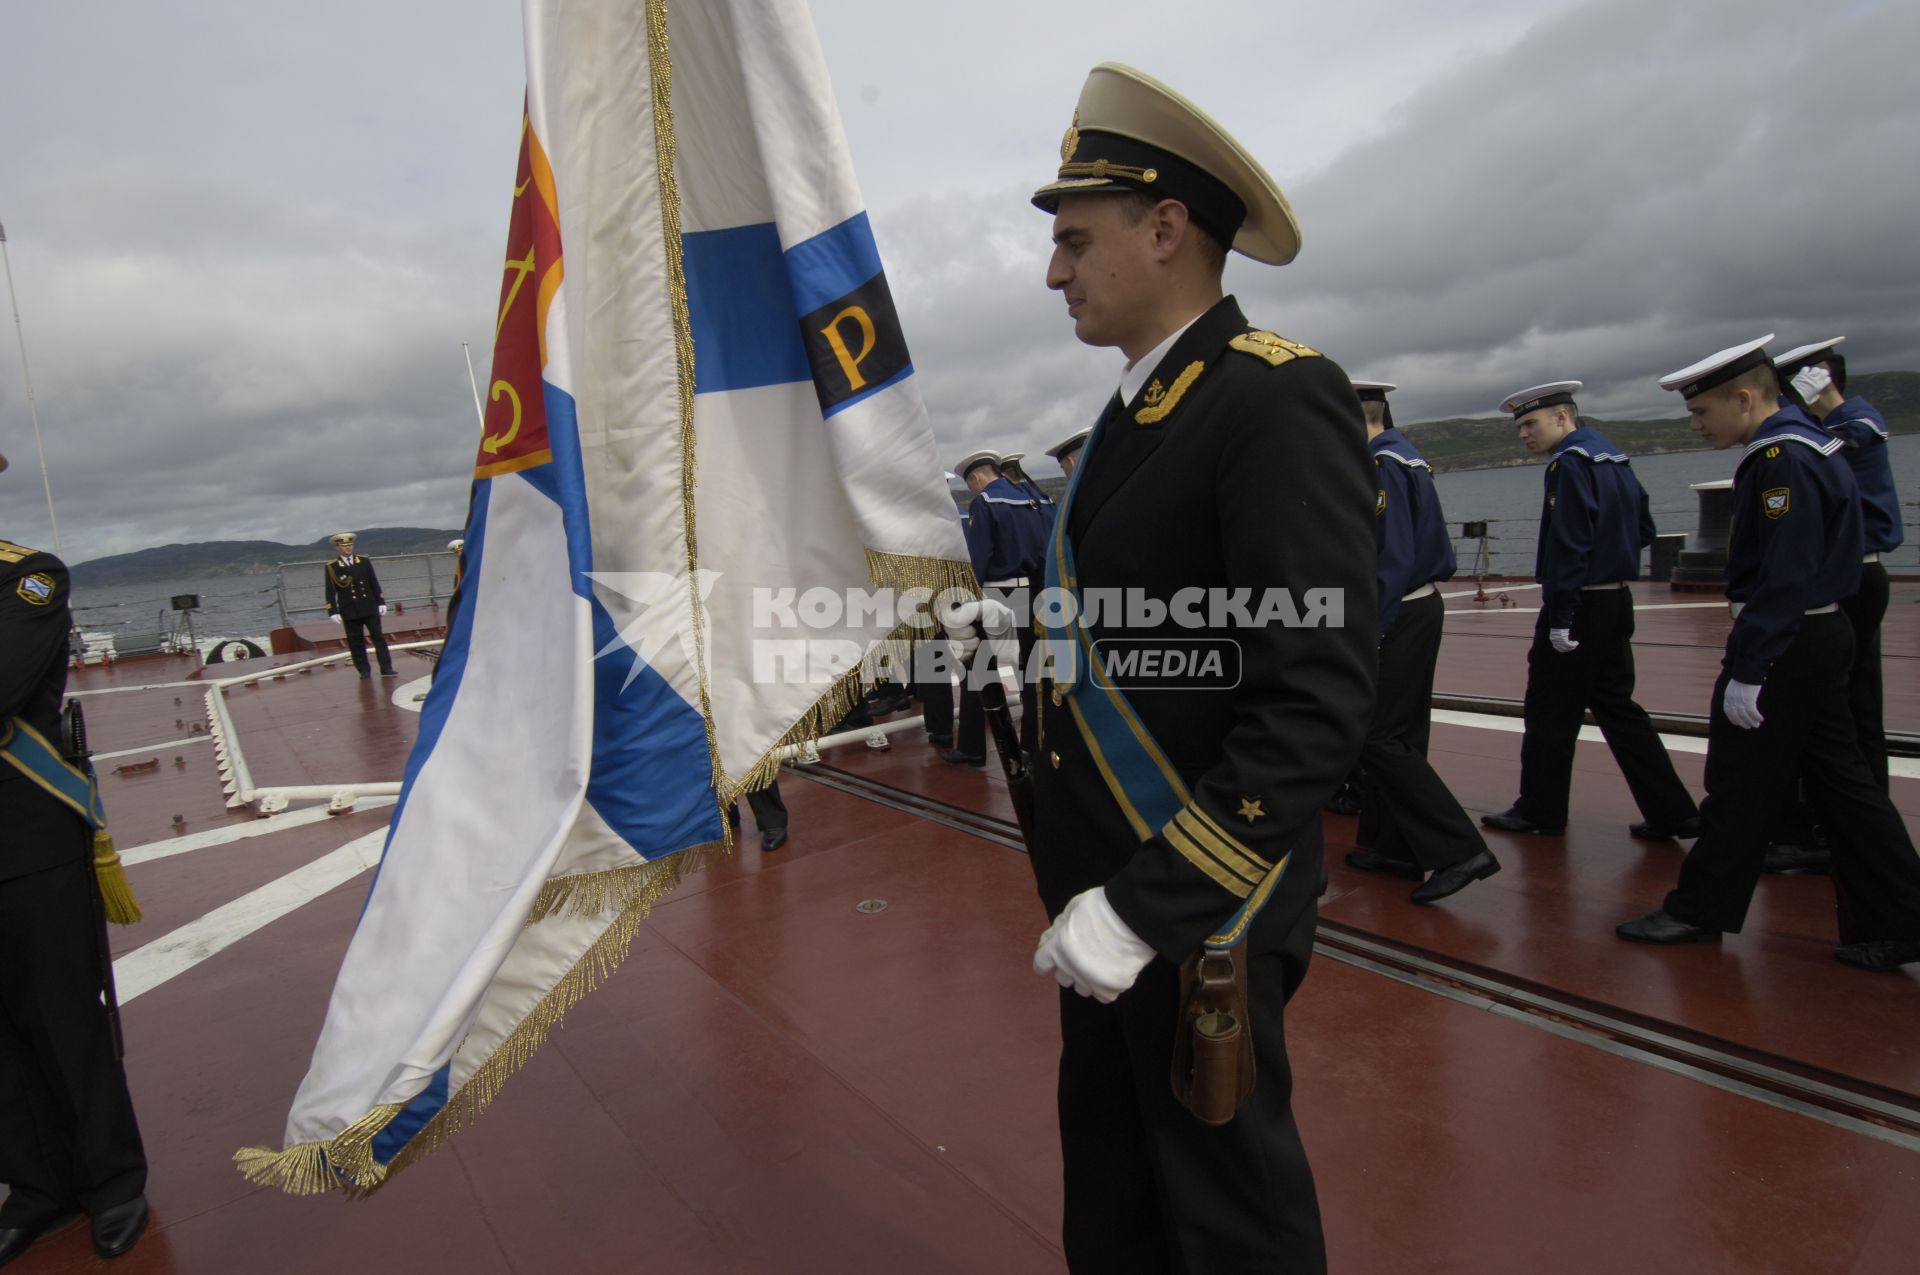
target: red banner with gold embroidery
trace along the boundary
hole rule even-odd
[[[522,141],[518,161],[483,432],[474,474],[478,480],[543,465],[551,460],[543,388],[548,314],[563,273],[553,173],[529,120],[523,117]]]

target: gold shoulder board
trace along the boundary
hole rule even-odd
[[[0,539],[0,563],[17,564],[38,551]]]
[[[1230,343],[1231,349],[1261,358],[1276,367],[1295,359],[1321,357],[1318,351],[1304,345],[1288,340],[1268,331],[1256,330],[1235,337]]]

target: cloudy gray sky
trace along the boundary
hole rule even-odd
[[[1259,323],[1333,354],[1356,376],[1400,381],[1400,419],[1483,413],[1513,388],[1567,376],[1590,383],[1582,406],[1610,416],[1672,413],[1652,378],[1732,342],[1775,329],[1784,345],[1846,332],[1855,368],[1920,368],[1920,252],[1912,244],[1920,182],[1920,99],[1909,64],[1920,43],[1920,5],[1838,1],[1821,11],[1779,0],[1318,1],[1213,4],[1204,25],[1165,5],[984,0],[962,6],[819,0],[813,7],[879,241],[943,450],[1043,448],[1084,423],[1112,388],[1118,355],[1079,347],[1043,275],[1050,226],[1025,197],[1050,171],[1085,68],[1105,58],[1131,62],[1181,88],[1237,133],[1287,189],[1305,229],[1302,258],[1281,271],[1236,261],[1227,280]],[[458,525],[476,429],[460,342],[485,373],[524,80],[515,0],[95,2],[7,7],[0,98],[0,195],[66,553],[72,561],[175,541],[254,537],[304,542],[337,525]],[[0,483],[0,535],[44,544],[48,535],[12,332],[0,344],[0,447],[16,466]]]

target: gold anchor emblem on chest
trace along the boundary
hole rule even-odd
[[[1151,408],[1158,408],[1166,397],[1167,391],[1164,385],[1156,378],[1148,386],[1144,395],[1144,404]]]

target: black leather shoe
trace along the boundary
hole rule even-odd
[[[392,668],[387,668],[380,670],[381,677],[394,677],[398,676],[397,671]]]
[[[371,672],[362,670],[358,675],[360,679],[367,680],[371,678]]]
[[[1363,849],[1347,853],[1345,859],[1348,865],[1360,870],[1385,874],[1411,880],[1420,881],[1426,876],[1417,864],[1389,856],[1372,850]]]
[[[1701,824],[1697,814],[1670,828],[1657,826],[1649,821],[1633,823],[1629,828],[1630,835],[1637,839],[1657,842],[1678,839],[1695,839],[1701,835]]]
[[[1787,843],[1769,845],[1763,858],[1763,870],[1770,873],[1802,872],[1823,875],[1831,872],[1832,864],[1831,851],[1822,847]]]
[[[1861,943],[1844,945],[1835,950],[1835,959],[1860,968],[1877,972],[1891,972],[1906,964],[1920,962],[1920,941],[1878,940]]]
[[[952,733],[942,733],[928,732],[928,742],[943,748],[951,748],[953,741]]]
[[[53,1214],[40,1222],[19,1227],[0,1228],[0,1266],[4,1266],[23,1254],[39,1239],[63,1229],[80,1216],[77,1210],[69,1208]]]
[[[775,851],[785,844],[788,837],[788,831],[785,827],[763,830],[761,840],[762,851]]]
[[[149,1218],[149,1208],[143,1196],[132,1201],[106,1209],[92,1215],[91,1222],[92,1241],[96,1251],[102,1258],[112,1258],[122,1255],[132,1247],[146,1228]]]
[[[951,765],[971,767],[983,767],[985,763],[985,755],[972,755],[964,753],[956,749],[951,749],[941,754],[941,759]]]
[[[1323,809],[1331,813],[1350,816],[1358,814],[1361,809],[1361,801],[1357,791],[1351,784],[1344,784],[1324,804]]]
[[[1523,813],[1516,806],[1498,814],[1483,815],[1480,820],[1483,825],[1503,831],[1536,833],[1543,835],[1562,835],[1566,825],[1542,825]]]
[[[1672,916],[1664,908],[1655,911],[1642,918],[1616,926],[1616,934],[1621,938],[1637,942],[1660,944],[1673,944],[1689,942],[1718,942],[1722,936],[1720,931],[1690,924]]]
[[[1475,881],[1489,877],[1500,870],[1501,866],[1491,852],[1483,850],[1467,860],[1436,871],[1426,882],[1412,891],[1409,897],[1416,904],[1431,904],[1456,893]]]
[[[911,706],[911,699],[904,695],[896,695],[867,701],[868,712],[875,717],[884,716],[903,711]]]

